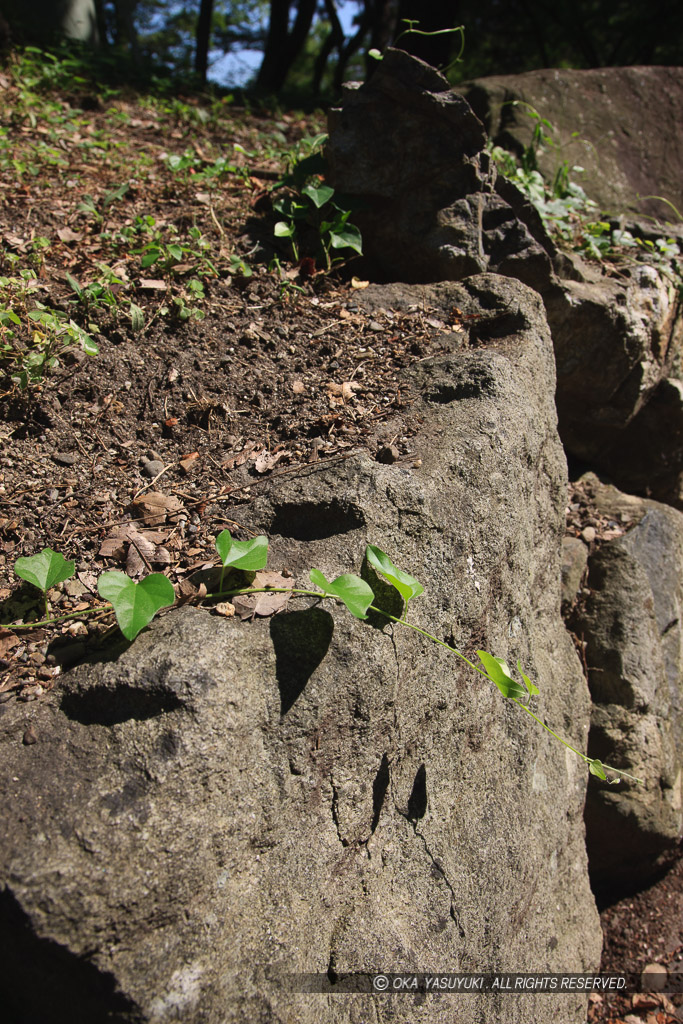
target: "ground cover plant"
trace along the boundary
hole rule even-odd
[[[222,568],[217,592],[197,595],[208,601],[218,601],[225,598],[281,595],[266,611],[272,613],[280,610],[289,597],[294,596],[334,600],[344,605],[355,618],[366,621],[370,610],[394,623],[410,628],[459,658],[471,669],[495,685],[504,698],[510,699],[547,732],[586,763],[591,774],[604,781],[618,782],[621,777],[641,781],[628,773],[586,755],[564,740],[530,709],[527,702],[540,691],[516,662],[521,683],[515,680],[505,660],[484,650],[477,650],[480,666],[474,663],[456,648],[408,621],[407,614],[410,600],[424,593],[424,588],[415,577],[394,565],[387,554],[374,545],[367,545],[365,557],[369,565],[398,591],[404,605],[403,615],[399,618],[374,604],[375,595],[371,586],[359,576],[347,572],[329,581],[319,569],[311,568],[309,577],[316,590],[275,585],[269,581],[276,573],[259,577],[255,575],[244,585],[224,587],[225,572],[228,568],[256,574],[267,565],[268,539],[263,534],[243,542],[233,540],[229,530],[223,530],[216,539],[216,547]],[[124,638],[131,641],[150,623],[156,612],[175,603],[175,590],[163,573],[149,574],[136,583],[121,571],[107,571],[100,575],[97,585],[99,595],[110,604]],[[44,549],[39,555],[17,559],[15,573],[35,586],[43,593],[47,613],[47,591],[55,584],[69,579],[74,573],[74,563],[66,561],[62,555],[50,549]],[[50,625],[55,621],[49,617],[37,625]],[[234,606],[223,604],[223,615],[230,607],[234,615]]]
[[[587,195],[580,182],[583,167],[570,164],[563,156],[563,143],[551,122],[532,106],[521,101],[511,101],[511,106],[520,107],[532,122],[533,128],[530,141],[519,156],[491,143],[489,149],[498,169],[524,193],[538,212],[546,229],[560,249],[576,252],[586,259],[599,262],[607,273],[624,274],[635,264],[644,263],[653,266],[672,283],[683,298],[683,263],[681,249],[676,239],[654,227],[648,235],[628,230],[613,218],[606,218],[595,202]],[[543,151],[555,155],[556,169],[551,181],[545,180],[539,169],[538,160]],[[669,208],[672,222],[679,225],[683,222],[683,215],[664,197],[660,197]]]
[[[42,591],[30,584],[18,589],[12,566],[48,547],[74,562],[76,575],[54,585],[48,594],[59,623],[26,631],[0,630],[0,701],[37,699],[57,683],[61,670],[106,641],[112,615],[67,616],[100,605],[97,575],[123,568],[132,582],[157,571],[181,589],[196,567],[215,558],[215,539],[225,527],[238,530],[240,510],[277,474],[309,472],[361,449],[375,454],[387,448],[394,459],[411,460],[411,438],[419,428],[401,372],[409,363],[444,349],[434,329],[435,311],[424,307],[400,315],[380,309],[370,316],[358,306],[355,289],[327,272],[328,261],[312,224],[293,237],[302,257],[295,261],[290,237],[277,237],[275,202],[307,188],[317,201],[325,196],[321,175],[324,114],[238,106],[226,95],[174,95],[103,86],[87,67],[30,49],[12,54],[0,71],[0,623],[41,620]],[[330,232],[323,236],[331,261],[354,256],[358,249],[335,246]],[[399,433],[390,421],[401,414]]]

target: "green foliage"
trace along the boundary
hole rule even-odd
[[[310,569],[310,578],[312,583],[322,589],[326,596],[330,596],[342,602],[351,613],[358,619],[367,619],[367,610],[371,605],[374,596],[371,587],[357,576],[350,574],[340,575],[330,582],[319,569]]]
[[[545,152],[555,152],[559,157],[562,147],[556,139],[553,125],[528,104],[513,100],[512,105],[523,107],[534,123],[531,139],[518,161],[513,154],[493,144],[489,146],[492,157],[501,172],[523,192],[538,212],[546,229],[558,246],[580,253],[584,258],[625,265],[631,262],[643,262],[654,266],[680,289],[682,282],[680,264],[681,251],[675,240],[669,237],[650,239],[638,237],[599,216],[600,211],[596,203],[588,198],[584,190],[571,176],[584,172],[580,165],[570,166],[565,159],[559,162],[551,183],[545,181],[538,168],[538,157]],[[681,220],[678,211],[669,204]]]
[[[49,548],[44,548],[40,553],[29,557],[21,557],[17,559],[14,568],[16,575],[29,582],[45,593],[55,585],[72,577],[75,571],[75,562],[66,560],[62,555]]]
[[[273,202],[273,209],[281,218],[274,226],[274,237],[289,240],[294,260],[298,261],[302,256],[311,254],[323,262],[325,269],[329,271],[334,264],[345,261],[354,253],[362,256],[362,238],[359,229],[349,222],[354,210],[358,208],[358,203],[338,193],[324,182],[325,162],[320,148],[328,136],[321,134],[307,140],[309,152],[297,160],[290,160],[290,170],[274,188],[272,192],[283,191]]]
[[[310,569],[310,580],[319,590],[271,587],[241,587],[222,591],[224,575],[227,568],[248,572],[260,571],[267,563],[268,541],[264,534],[243,542],[234,540],[227,529],[216,538],[216,547],[222,566],[219,593],[206,596],[213,599],[239,594],[244,595],[268,592],[305,595],[321,599],[331,598],[342,603],[355,618],[366,621],[368,609],[393,622],[411,629],[450,651],[494,684],[503,696],[516,704],[546,731],[585,762],[591,774],[604,781],[616,781],[623,777],[639,782],[635,777],[587,756],[569,744],[531,711],[526,703],[540,692],[516,662],[524,685],[515,682],[505,660],[482,650],[476,651],[483,669],[469,661],[461,652],[424,630],[373,605],[374,592],[366,582],[354,574],[342,574],[330,582],[319,569]],[[98,593],[112,606],[122,633],[132,641],[161,608],[173,605],[175,598],[174,587],[162,573],[151,574],[137,584],[119,571],[105,571],[98,579]],[[73,575],[74,565],[50,549],[44,549],[38,556],[17,559],[15,572],[44,591]],[[379,571],[398,592],[406,603],[424,592],[422,585],[411,575],[396,566],[386,553],[376,546],[367,545],[365,555],[367,562]],[[608,778],[607,770],[615,775],[615,779]],[[58,620],[52,619],[40,624],[45,625]],[[1,628],[19,628],[10,624]]]
[[[262,535],[248,541],[240,542],[233,539],[228,529],[220,533],[216,539],[215,546],[220,558],[223,569],[230,568],[251,571],[257,571],[264,568],[267,561],[268,541],[266,536]]]
[[[124,573],[117,571],[106,571],[98,578],[98,593],[112,604],[120,630],[128,640],[133,640],[143,628],[147,626],[158,610],[173,604],[175,600],[175,591],[170,581],[161,573],[150,574],[137,584]]]
[[[77,323],[61,310],[51,309],[33,297],[36,276],[33,270],[23,270],[15,277],[0,277],[0,384],[24,391],[42,384],[60,366],[63,355],[71,347],[80,347],[87,355],[96,355],[99,351],[94,341]]]
[[[366,556],[368,563],[386,578],[397,590],[407,605],[412,598],[421,595],[424,591],[423,586],[412,576],[396,567],[385,553],[375,546],[369,544],[366,548]]]

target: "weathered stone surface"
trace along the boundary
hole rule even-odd
[[[573,537],[564,537],[562,544],[561,578],[562,586],[562,599],[561,606],[564,615],[573,606],[576,601],[588,560],[588,546],[581,539]]]
[[[458,86],[496,143],[519,153],[530,142],[534,124],[523,106],[512,106],[513,100],[529,104],[554,125],[559,149],[548,148],[538,159],[542,171],[551,181],[561,161],[586,169],[581,181],[588,195],[604,209],[618,215],[630,211],[667,220],[673,219],[671,208],[654,197],[663,197],[683,210],[683,187],[680,170],[683,159],[683,140],[679,129],[683,119],[683,68],[650,67],[627,67],[583,70],[567,69],[539,70],[511,76],[491,76]]]
[[[625,495],[590,474],[581,479],[591,487],[598,509],[615,517],[625,508],[640,521],[621,538],[606,543],[589,558],[588,598],[573,618],[573,627],[586,643],[585,655],[593,705],[589,746],[591,754],[643,778],[645,786],[622,783],[619,788],[596,785],[590,788],[586,807],[587,841],[593,881],[600,888],[631,886],[644,883],[656,869],[658,857],[675,844],[682,830],[681,771],[683,764],[683,631],[681,613],[683,609],[683,515],[665,505]]]
[[[683,509],[683,380],[675,378],[665,378],[660,381],[646,405],[636,414],[623,432],[603,455],[600,462],[609,467],[610,474],[622,486],[648,494],[679,509]]]
[[[560,434],[567,449],[574,455],[604,469],[631,486],[637,477],[639,490],[652,471],[654,457],[683,469],[683,442],[671,445],[671,429],[678,429],[683,436],[683,421],[677,422],[654,406],[649,415],[652,425],[647,436],[637,417],[666,377],[674,353],[681,347],[683,332],[674,284],[649,266],[633,267],[628,277],[605,277],[584,262],[579,264],[584,281],[565,280],[543,293],[555,350],[558,377],[557,400]],[[619,460],[618,451],[626,447],[626,436],[629,440],[626,459]],[[633,422],[629,435],[623,432]],[[620,463],[625,475],[619,476]]]
[[[483,128],[468,106],[435,70],[401,51],[390,51],[369,83],[348,91],[341,109],[330,111],[327,153],[332,186],[363,200],[364,208],[354,216],[363,234],[366,265],[363,272],[378,280],[425,282],[461,279],[485,269],[519,279],[542,294],[556,352],[559,429],[566,450],[612,474],[622,486],[649,492],[670,503],[681,504],[679,474],[683,474],[683,405],[666,382],[683,353],[683,326],[675,283],[649,266],[634,266],[619,276],[606,277],[599,267],[557,251],[534,208],[515,186],[489,165]],[[615,71],[614,90],[620,89],[620,68]]]
[[[409,630],[380,621],[358,622],[342,610],[303,603],[288,613],[249,624],[221,619],[202,609],[182,609],[159,618],[114,662],[77,668],[48,702],[7,708],[0,718],[0,741],[6,781],[0,794],[0,994],[27,1020],[207,1024],[354,1022],[380,1015],[384,1022],[444,1024],[453,1020],[452,997],[409,998],[387,995],[301,995],[282,988],[283,974],[356,970],[594,970],[600,951],[599,925],[587,879],[582,817],[586,767],[456,658]],[[312,564],[330,576],[360,569],[365,542],[376,543],[424,583],[427,595],[411,603],[410,620],[459,646],[471,657],[481,645],[524,665],[542,689],[534,704],[539,715],[580,748],[585,744],[589,713],[588,692],[573,647],[560,621],[559,560],[566,486],[564,459],[555,428],[552,349],[539,298],[516,282],[487,275],[464,284],[407,289],[401,301],[516,311],[517,332],[467,351],[461,335],[444,336],[445,356],[420,363],[414,372],[423,396],[411,410],[425,421],[414,442],[419,468],[379,464],[361,455],[278,483],[239,513],[245,527],[270,534],[272,567],[289,567],[302,585]],[[470,994],[457,997],[462,1020],[524,1024],[551,1016],[561,1024],[585,1021],[584,998],[530,993],[514,997]],[[393,290],[371,287],[358,301],[391,305]],[[366,565],[380,605],[389,597]],[[38,741],[25,747],[20,739],[30,723]]]
[[[514,211],[510,200],[524,206],[524,199],[512,184],[500,181],[504,193],[496,194],[497,173],[484,149],[487,135],[470,108],[437,71],[400,50],[390,50],[370,80],[360,87],[347,88],[342,108],[329,111],[329,139],[326,149],[329,181],[337,190],[363,200],[363,208],[353,215],[363,234],[365,261],[375,279],[426,282],[460,279],[512,259],[519,272],[515,276],[536,287],[537,279],[548,283],[554,247],[541,228],[540,241]]]

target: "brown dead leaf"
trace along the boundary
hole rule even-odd
[[[270,453],[265,448],[256,459],[254,467],[258,473],[262,474],[271,471],[274,467],[286,453],[283,450],[275,454]]]
[[[3,233],[3,240],[11,247],[21,251],[25,251],[27,246],[27,241],[17,234],[10,232]]]
[[[98,553],[101,557],[114,558],[122,562],[125,557],[127,545],[132,541],[141,542],[145,548],[146,555],[150,544],[152,553],[156,546],[165,542],[168,534],[161,532],[139,531],[135,523],[126,523],[121,526],[117,527],[103,540]]]
[[[126,573],[131,578],[141,574],[146,570],[149,571],[155,552],[156,548],[155,544],[150,541],[141,533],[131,533],[126,562]]]
[[[160,525],[169,519],[174,520],[183,508],[182,502],[174,496],[166,496],[160,492],[150,491],[134,499],[131,505],[148,525]]]
[[[19,644],[19,638],[15,635],[11,633],[3,633],[0,637],[0,657],[4,658],[11,650],[11,649]]]
[[[329,382],[326,386],[331,406],[345,404],[355,398],[354,392],[361,389],[361,384],[354,382],[348,381],[341,384],[334,382]]]
[[[176,586],[177,600],[179,605],[184,604],[192,600],[201,600],[207,595],[207,586],[203,583],[196,585],[189,579],[184,579]]]
[[[58,230],[57,235],[60,240],[65,243],[77,242],[81,240],[82,236],[79,232],[74,232],[69,226]]]
[[[236,610],[234,604],[226,601],[217,603],[214,610],[215,610],[216,614],[226,617],[233,617]]]
[[[243,620],[256,616],[263,617],[273,615],[282,610],[290,599],[291,593],[264,592],[259,594],[243,595],[236,595],[232,599],[236,614]],[[255,588],[265,587],[284,588],[291,589],[292,581],[280,573],[272,571],[263,571],[255,573],[251,586]]]

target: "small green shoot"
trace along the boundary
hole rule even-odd
[[[392,584],[399,593],[406,604],[414,597],[421,595],[424,591],[424,587],[412,576],[396,567],[386,554],[374,545],[367,545],[366,550],[367,561]]]
[[[47,591],[57,584],[71,578],[75,571],[75,561],[66,560],[61,554],[49,548],[44,548],[40,553],[29,557],[21,557],[16,560],[14,570],[16,575],[30,583],[40,590],[43,595],[45,614],[48,615]]]
[[[490,654],[482,650],[476,652],[488,676],[496,685],[505,698],[527,697],[527,690],[512,679],[509,668],[505,660]]]
[[[119,626],[124,636],[131,641],[145,628],[160,609],[172,605],[175,600],[175,592],[173,586],[166,576],[160,573],[150,574],[137,584],[124,573],[117,571],[106,571],[98,578],[98,591],[100,596],[111,603]]]
[[[310,570],[309,576],[312,583],[324,590],[326,595],[331,596],[341,601],[352,614],[359,619],[368,619],[366,613],[372,602],[374,595],[370,586],[357,576],[352,574],[342,575],[329,582],[320,570],[314,568]]]
[[[267,562],[268,540],[266,536],[262,535],[247,541],[242,542],[233,540],[230,531],[226,529],[220,533],[216,539],[215,546],[221,561],[222,568],[219,586],[221,591],[226,568],[232,568],[247,571],[258,571],[265,568]]]

